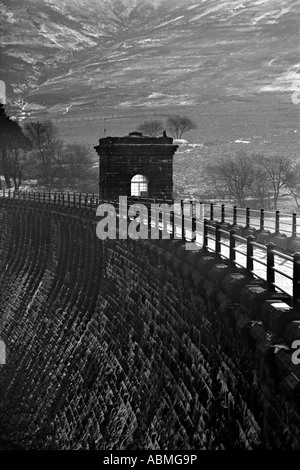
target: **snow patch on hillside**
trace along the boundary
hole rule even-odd
[[[158,24],[160,25],[154,26],[154,28],[158,28],[164,26],[168,24],[173,23],[185,17],[183,16],[185,15],[181,16],[180,16],[176,18],[163,23]]]

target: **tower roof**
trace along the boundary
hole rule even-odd
[[[167,136],[164,132],[164,135],[157,137],[150,136],[146,136],[139,132],[132,132],[127,135],[122,137],[111,137],[111,136],[104,138],[99,139],[99,145],[173,145],[173,138]]]

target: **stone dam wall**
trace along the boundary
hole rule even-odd
[[[151,241],[115,240],[100,241],[96,236],[95,212],[36,203],[0,199],[0,337],[7,345],[7,364],[0,366],[0,445],[28,449],[131,449],[193,450],[208,449],[300,449],[299,367],[291,361],[292,349],[275,346],[283,343],[289,345],[300,336],[300,326],[297,311],[281,309],[286,299],[282,296],[266,292],[263,285],[238,269],[206,252],[187,252],[181,242],[164,240]],[[271,299],[278,298],[276,309]]]

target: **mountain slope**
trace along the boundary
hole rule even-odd
[[[299,67],[297,2],[292,0],[227,1],[223,0],[61,0],[28,0],[25,7],[23,0],[0,0],[0,11],[3,18],[1,33],[1,76],[6,81],[10,103],[29,112],[39,112],[44,109],[52,115],[58,116],[66,112],[87,112],[94,109],[130,109],[134,107],[147,107],[190,106],[217,99],[223,100],[229,97],[244,99],[265,92],[283,93],[292,91]]]

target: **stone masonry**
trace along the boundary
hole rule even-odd
[[[264,287],[244,272],[206,252],[187,252],[181,242],[165,240],[149,241],[118,240],[100,241],[96,236],[95,213],[88,210],[1,199],[0,206],[0,335],[7,345],[7,364],[0,367],[0,439],[26,449],[161,449],[167,450],[234,449],[300,449],[299,382],[299,366],[292,365],[290,349],[277,346],[300,338],[300,321],[291,314],[285,318],[274,307],[267,294],[262,296]]]

